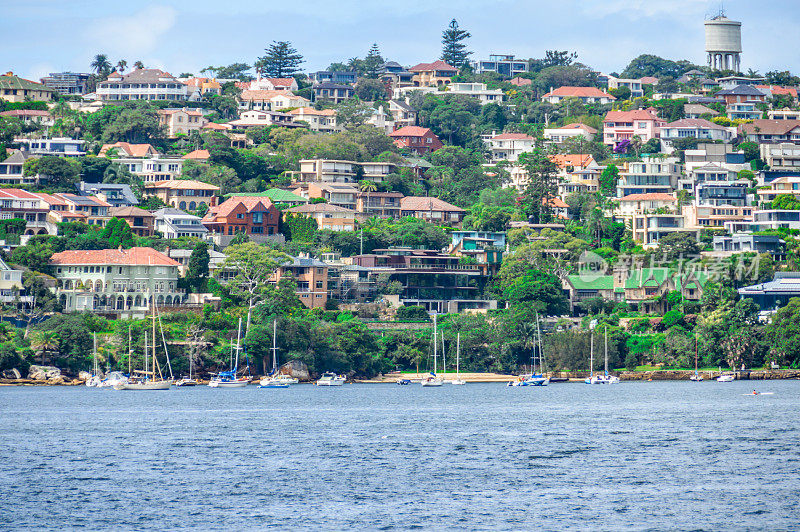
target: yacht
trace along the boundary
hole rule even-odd
[[[239,354],[241,350],[241,329],[242,321],[239,317],[237,340],[235,348],[235,357],[231,353],[231,370],[220,372],[210,380],[209,387],[218,388],[242,388],[247,386],[252,379],[248,376],[237,376],[238,368]]]
[[[277,320],[273,320],[273,346],[271,349],[273,353],[273,363],[272,370],[269,375],[261,379],[259,388],[287,388],[293,384],[297,384],[299,380],[288,375],[278,374],[278,370],[277,353],[278,349],[276,344],[277,330]]]
[[[96,333],[94,333],[93,340],[93,369],[92,374],[90,378],[86,380],[85,385],[88,387],[99,387],[103,379],[100,377],[98,364],[97,359],[97,354]]]
[[[338,375],[332,372],[325,372],[316,382],[316,386],[342,386],[346,381],[346,375]]]
[[[434,367],[432,372],[421,379],[421,385],[425,387],[438,387],[443,385],[444,383],[443,379],[437,376],[437,358],[438,354],[437,347],[438,336],[437,321],[437,314],[434,313],[433,318],[434,327],[433,338],[433,361]]]
[[[126,379],[113,385],[114,390],[169,390],[173,382],[172,370],[167,349],[160,318],[157,311],[157,308],[153,302],[152,315],[149,317],[153,320],[152,329],[152,357],[148,353],[148,335],[146,330],[145,333],[143,365],[143,369],[135,371]],[[161,330],[166,364],[166,368],[169,370],[169,378],[165,378],[157,357],[157,350],[156,321],[157,319]]]
[[[695,334],[696,345],[695,354],[695,369],[694,374],[690,376],[689,380],[697,382],[703,381],[703,377],[699,374],[698,369],[698,341],[697,334]]]
[[[534,345],[531,354],[531,373],[521,375],[514,381],[508,382],[506,386],[546,386],[550,383],[550,378],[544,375],[544,369],[543,344],[541,338],[541,331],[538,312],[536,318],[537,333],[534,341]],[[538,354],[539,372],[537,373],[536,369],[537,356],[535,354],[538,346]]]
[[[98,387],[104,388],[105,387],[113,387],[118,384],[125,383],[129,380],[128,377],[121,372],[117,371],[109,372],[109,375],[98,384]]]
[[[605,363],[603,375],[595,375],[590,371],[590,377],[584,381],[588,384],[612,384],[619,383],[620,381],[619,377],[615,376],[609,374],[608,367],[607,330],[607,326],[606,325],[604,336],[604,355]],[[590,368],[593,364],[593,333],[592,335],[590,345]]]

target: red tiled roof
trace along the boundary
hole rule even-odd
[[[233,127],[228,124],[224,124],[212,122],[210,122],[202,127],[204,128],[202,129],[219,130],[227,130],[232,128]]]
[[[389,134],[390,137],[420,137],[425,136],[431,129],[418,126],[405,126],[397,130],[396,130]]]
[[[492,140],[533,140],[533,138],[529,135],[521,133],[504,133],[499,135],[492,137]]]
[[[580,123],[573,123],[566,125],[559,128],[552,128],[555,129],[581,129],[585,131],[593,134],[597,133],[597,130],[587,125]]]
[[[456,72],[458,69],[440,60],[438,60],[432,63],[421,63],[409,69],[410,72],[421,72],[437,70],[447,71],[451,71]]]
[[[182,157],[183,159],[204,160],[208,160],[210,157],[210,151],[202,149],[198,149],[191,152],[187,154]]]
[[[299,107],[289,111],[288,114],[295,115],[308,115],[331,116],[336,116],[336,111],[333,109],[324,109],[318,110],[312,107]]]
[[[643,84],[654,85],[658,83],[658,79],[657,77],[649,76],[645,76],[639,79],[639,80],[641,84]]]
[[[150,152],[156,153],[155,148],[149,144],[131,144],[127,142],[115,142],[117,143],[103,145],[99,153],[99,156],[104,156],[110,149],[116,149],[123,152],[132,157],[145,157]]]
[[[228,199],[221,204],[211,208],[201,221],[205,222],[213,222],[219,217],[227,217],[240,205],[244,205],[247,212],[252,212],[260,205],[264,210],[268,210],[273,205],[268,197],[240,196],[235,196]]]
[[[551,161],[561,168],[564,168],[568,166],[579,167],[585,167],[594,162],[594,160],[591,154],[557,154],[548,156]]]
[[[19,199],[36,199],[40,197],[36,194],[32,193],[22,189],[7,188],[9,189],[0,189],[0,196],[12,197]]]
[[[212,190],[216,191],[220,188],[217,186],[195,180],[167,180],[153,183],[149,183],[145,185],[145,188],[163,189],[177,190],[179,189],[183,190],[187,189],[194,190]]]
[[[528,86],[532,84],[532,80],[525,78],[520,77],[516,77],[512,79],[511,79],[509,83],[516,86]]]
[[[147,265],[172,266],[181,266],[178,262],[160,252],[148,247],[136,247],[128,249],[82,250],[69,250],[53,254],[50,261],[54,265]]]
[[[555,198],[550,199],[549,203],[551,207],[561,209],[568,208],[568,206],[564,201],[557,197],[553,197]],[[542,199],[543,205],[546,201],[545,198]]]
[[[606,98],[610,100],[616,100],[614,96],[610,95],[595,87],[579,87],[563,86],[546,93],[544,97],[556,96],[561,97],[595,98]]]
[[[756,85],[756,88],[769,90],[773,95],[787,95],[791,96],[796,99],[798,99],[797,88],[791,87],[785,87],[774,85]]]
[[[433,197],[429,197],[407,196],[400,199],[401,207],[401,211],[432,211],[455,212],[466,212],[462,209],[437,198]]]
[[[0,116],[18,117],[29,116],[50,116],[50,113],[48,111],[34,110],[10,110],[6,111],[0,112]]]
[[[677,198],[669,194],[663,193],[646,193],[642,194],[632,194],[622,197],[617,201],[644,201],[648,200],[653,201],[660,201],[677,202]]]
[[[291,91],[281,90],[255,90],[247,89],[242,91],[240,98],[242,100],[268,100],[276,96],[293,97],[297,97]]]
[[[292,78],[267,78],[273,86],[281,86],[290,87],[296,79]]]
[[[62,199],[53,195],[45,193],[31,193],[33,194],[50,205],[51,207],[55,205],[66,206],[66,202]]]

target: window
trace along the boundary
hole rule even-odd
[[[245,217],[244,213],[237,213],[236,216],[237,219],[244,219]]]

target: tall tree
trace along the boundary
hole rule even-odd
[[[121,73],[127,68],[127,61],[123,59],[119,60],[116,66],[116,70]]]
[[[552,200],[556,197],[557,189],[556,167],[554,162],[547,155],[544,146],[544,141],[542,137],[537,137],[531,152],[522,154],[519,158],[520,163],[527,173],[528,177],[528,184],[523,196],[523,211],[536,223],[549,223],[553,217]]]
[[[203,289],[208,278],[210,257],[208,250],[208,242],[202,241],[197,243],[190,256],[187,269],[186,278],[190,285],[199,291]]]
[[[380,53],[377,43],[373,43],[366,57],[362,63],[364,77],[376,79],[380,73],[382,67],[385,62]]]
[[[112,66],[106,54],[97,54],[94,58],[90,66],[99,76],[106,76],[111,72]]]
[[[279,78],[292,76],[299,72],[299,65],[303,63],[303,56],[287,41],[274,42],[265,50],[266,54],[258,59],[254,66],[257,72],[263,76]]]
[[[143,69],[145,68],[143,62],[140,60],[135,61],[133,67],[135,69]]]
[[[442,41],[443,47],[440,59],[452,66],[460,68],[468,64],[468,57],[473,53],[467,50],[467,46],[464,41],[472,36],[465,30],[461,30],[457,22],[454,18],[450,23],[447,29],[442,32]]]

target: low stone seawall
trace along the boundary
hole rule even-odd
[[[689,380],[695,371],[667,370],[655,370],[657,371],[635,372],[623,372],[619,374],[620,380],[654,380]],[[734,373],[736,380],[761,380],[784,379],[796,379],[800,378],[800,370],[746,370],[744,371],[738,371]],[[700,371],[699,374],[706,380],[713,380],[723,374],[730,374],[730,372],[708,371]]]

